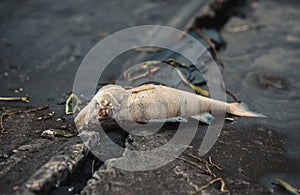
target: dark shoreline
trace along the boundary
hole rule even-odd
[[[31,113],[22,113],[4,117],[3,124],[7,132],[0,134],[0,174],[0,190],[0,194],[23,193],[32,193],[23,185],[41,166],[46,164],[53,157],[60,155],[70,155],[67,149],[82,143],[79,137],[68,138],[58,137],[47,139],[41,137],[41,132],[47,129],[59,129],[72,132],[76,129],[72,117],[64,114],[64,105],[57,104],[64,100],[63,93],[71,91],[73,79],[80,62],[89,49],[100,40],[103,33],[112,33],[123,28],[143,24],[174,24],[173,17],[180,21],[175,27],[182,28],[192,14],[178,12],[187,3],[167,1],[136,1],[124,6],[121,2],[100,3],[95,1],[90,4],[67,1],[51,5],[51,3],[24,2],[23,7],[11,1],[0,2],[1,21],[0,30],[0,68],[1,96],[21,96],[29,93],[31,102],[28,104],[20,102],[0,102],[0,107],[9,110],[24,110],[30,107],[49,105],[49,109]],[[233,16],[225,26],[236,26],[263,21],[265,26],[234,33],[222,33],[227,43],[227,48],[220,53],[226,65],[224,78],[227,86],[238,95],[241,100],[246,102],[251,109],[264,113],[269,118],[263,119],[235,118],[234,123],[226,122],[215,146],[203,159],[207,159],[211,156],[214,162],[225,169],[221,172],[214,170],[224,181],[232,194],[281,194],[286,193],[282,188],[274,184],[277,177],[281,178],[299,188],[299,130],[300,124],[298,120],[299,108],[298,100],[300,96],[298,75],[299,51],[300,41],[298,37],[299,27],[297,20],[299,3],[294,1],[283,2],[266,0],[257,2],[255,13],[249,12],[250,6],[236,11],[230,15],[248,16],[243,20]],[[44,192],[55,194],[68,193],[113,193],[142,194],[163,193],[167,194],[188,193],[194,190],[191,182],[199,186],[206,184],[211,178],[192,166],[177,159],[171,163],[157,170],[142,172],[128,172],[114,168],[109,168],[85,150],[83,160],[77,168],[72,169],[58,186],[53,189],[50,184],[43,191],[36,190],[37,194]],[[207,126],[200,125],[198,134],[192,143],[194,147],[183,153],[182,157],[195,161],[188,154],[197,155],[197,147]],[[221,194],[219,184],[214,184],[205,191],[211,194]],[[189,2],[186,10],[196,12],[195,4],[202,8],[204,3]],[[166,139],[171,134],[166,130],[155,139]],[[48,115],[55,110],[55,115],[44,120],[37,119]],[[137,139],[130,147],[136,147],[143,144]],[[104,18],[110,12],[116,13],[110,18]],[[129,12],[134,6],[138,8],[136,12]],[[23,88],[23,92],[15,93],[18,88]],[[166,13],[161,13],[159,9],[164,9]],[[54,185],[58,178],[53,178]],[[92,178],[92,168],[95,173]]]

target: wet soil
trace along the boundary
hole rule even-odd
[[[5,129],[5,133],[1,133],[1,157],[0,155],[1,163],[1,181],[0,185],[2,190],[1,194],[9,194],[19,189],[22,183],[26,181],[33,173],[36,170],[44,164],[53,156],[63,153],[64,149],[81,142],[80,137],[68,138],[62,138],[56,137],[52,139],[46,139],[40,136],[42,132],[47,129],[60,129],[66,125],[70,125],[70,122],[57,122],[55,118],[44,121],[38,120],[39,117],[46,113],[47,115],[47,111],[40,111],[36,113],[23,113],[6,117],[5,117],[3,121]]]
[[[6,132],[0,134],[0,194],[11,194],[18,191],[33,173],[55,156],[65,153],[66,149],[82,142],[79,137],[68,138],[56,137],[52,139],[42,138],[41,133],[47,129],[62,129],[73,133],[75,128],[72,117],[64,114],[64,105],[57,104],[65,100],[63,93],[71,91],[74,75],[83,57],[91,47],[104,36],[124,28],[141,24],[160,24],[178,26],[178,21],[185,23],[184,18],[178,11],[187,3],[183,1],[132,1],[125,4],[120,1],[91,3],[67,1],[58,3],[42,2],[24,2],[21,10],[19,3],[9,0],[0,2],[0,83],[1,96],[18,96],[29,94],[31,103],[27,104],[15,102],[0,102],[0,106],[9,109],[25,110],[29,106],[37,106],[50,105],[47,110],[30,113],[22,113],[5,117],[3,122]],[[238,118],[233,122],[226,123],[217,142],[212,149],[203,159],[212,156],[214,162],[225,170],[214,172],[225,180],[226,186],[233,194],[286,194],[286,191],[274,184],[277,177],[281,178],[298,188],[300,183],[299,156],[299,99],[300,95],[299,84],[299,49],[300,44],[299,33],[299,1],[269,1],[257,1],[256,11],[245,19],[232,18],[224,28],[255,22],[266,22],[265,27],[234,33],[222,33],[228,46],[221,54],[226,65],[224,78],[227,87],[253,110],[266,115],[265,119]],[[203,185],[213,179],[190,164],[177,159],[165,166],[153,171],[137,172],[129,172],[110,167],[108,162],[104,165],[92,155],[86,154],[85,161],[67,180],[47,192],[54,194],[98,193],[147,194],[169,194],[180,193],[185,194],[193,191],[195,186]],[[180,156],[201,164],[197,160],[190,158],[187,154],[197,154],[206,126],[200,125],[191,147]],[[213,184],[205,192],[209,194],[220,194],[220,184]],[[130,147],[144,146],[146,143],[137,138],[130,141]],[[156,139],[162,141],[173,134],[164,130]],[[42,116],[48,116],[54,110],[54,116],[46,120],[37,120]],[[194,13],[196,7],[187,9]],[[18,88],[23,88],[23,92],[18,92]],[[193,5],[201,6],[201,2]],[[229,96],[227,101],[233,101]]]

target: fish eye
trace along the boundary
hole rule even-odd
[[[97,102],[95,102],[95,107],[98,108],[100,107],[100,104]]]

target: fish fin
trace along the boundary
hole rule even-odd
[[[246,104],[242,102],[243,103],[229,103],[230,108],[228,112],[228,113],[238,116],[255,117],[266,117],[265,115],[253,112],[249,110],[247,105]]]
[[[182,117],[171,117],[173,118],[161,119],[155,119],[147,120],[146,122],[152,123],[165,122],[188,122],[186,118]]]
[[[209,125],[214,118],[210,113],[203,113],[203,114],[191,116],[191,118],[198,120],[204,123]]]
[[[137,93],[143,91],[150,90],[155,88],[155,85],[153,84],[145,84],[140,86],[139,86],[133,89],[132,88],[132,93]]]

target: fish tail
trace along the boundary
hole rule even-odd
[[[227,112],[234,115],[238,116],[253,117],[266,117],[265,115],[257,113],[250,111],[245,103],[229,103],[229,108]]]

